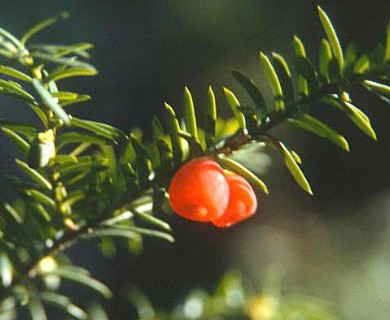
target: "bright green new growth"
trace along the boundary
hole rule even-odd
[[[306,52],[302,42],[297,36],[294,36],[293,41],[294,50],[296,58],[296,63],[298,67],[298,61],[301,61],[306,58]],[[309,94],[308,87],[308,81],[304,76],[303,74],[299,73],[297,77],[297,89],[300,95],[303,97],[307,96]]]
[[[338,63],[341,75],[343,73],[344,65],[344,60],[343,53],[340,42],[338,38],[335,30],[329,18],[325,12],[318,6],[319,17],[323,27],[326,34],[334,55]]]
[[[186,87],[185,87],[183,99],[184,101],[184,118],[187,130],[190,135],[196,140],[198,140],[197,124],[194,105],[193,99],[191,94],[188,88]]]
[[[282,88],[277,74],[276,74],[275,70],[272,65],[268,58],[261,51],[259,55],[261,65],[268,82],[274,95],[275,105],[276,111],[281,111],[284,109],[283,94]]]
[[[244,131],[246,128],[246,121],[244,113],[239,110],[240,104],[236,96],[232,91],[227,88],[223,88],[225,97],[227,102],[231,109],[239,124],[240,128]]]
[[[231,109],[237,130],[226,136],[217,136],[217,124],[223,120],[218,117],[221,101],[216,101],[215,88],[208,87],[206,100],[199,104],[186,86],[183,96],[183,121],[177,117],[175,110],[168,103],[164,104],[162,118],[152,117],[152,141],[146,141],[133,129],[129,135],[105,123],[81,119],[68,114],[67,106],[89,101],[90,96],[80,93],[60,90],[57,85],[68,78],[97,75],[96,69],[84,60],[89,57],[88,51],[92,46],[87,43],[68,45],[29,45],[34,35],[56,22],[58,18],[47,19],[28,31],[20,40],[5,30],[0,28],[0,54],[7,63],[0,66],[0,94],[18,100],[32,110],[41,125],[37,126],[0,118],[0,126],[5,135],[20,150],[22,159],[16,159],[16,164],[28,180],[11,177],[10,181],[20,195],[20,199],[14,203],[4,203],[1,207],[0,242],[0,316],[5,319],[12,318],[20,307],[27,307],[33,320],[46,320],[46,304],[56,305],[71,317],[87,320],[88,314],[75,305],[71,299],[57,292],[60,281],[70,280],[110,298],[111,292],[105,285],[92,278],[88,271],[72,264],[62,253],[65,249],[83,240],[101,239],[102,252],[109,254],[115,251],[115,239],[123,237],[131,250],[140,250],[143,236],[150,236],[170,242],[174,241],[169,224],[159,217],[166,207],[167,189],[171,177],[182,164],[192,158],[205,155],[214,158],[226,169],[237,172],[265,194],[269,193],[267,185],[257,175],[229,156],[249,143],[268,146],[276,151],[299,186],[311,195],[312,189],[300,166],[300,156],[278,139],[268,134],[268,130],[281,123],[286,122],[326,139],[342,149],[349,152],[349,145],[346,139],[329,125],[309,114],[313,106],[334,107],[347,117],[365,134],[376,140],[376,134],[367,115],[355,105],[348,95],[351,86],[357,85],[389,102],[390,27],[387,28],[386,43],[376,55],[360,54],[351,44],[344,53],[334,28],[325,12],[319,7],[319,15],[326,37],[320,43],[318,67],[307,56],[303,42],[296,35],[293,40],[294,61],[291,66],[278,52],[267,55],[260,53],[260,68],[272,91],[271,99],[264,99],[264,91],[242,72],[233,70],[233,75],[254,102],[247,105],[242,104],[243,99],[227,88],[223,88],[226,103]],[[138,227],[139,222],[146,223],[147,227]],[[38,285],[40,280],[44,280],[45,286]]]

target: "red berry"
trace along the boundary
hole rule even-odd
[[[230,196],[228,206],[224,214],[220,217],[216,219],[212,220],[212,223],[217,226],[222,228],[231,226],[253,215],[257,208],[257,199],[253,189],[249,183],[241,176],[234,173],[230,173],[226,175],[226,179],[228,183],[230,191]]]
[[[225,212],[229,202],[229,186],[223,170],[213,159],[204,157],[192,160],[182,166],[174,175],[169,188],[170,202],[172,209],[178,214],[187,219],[197,221],[201,221],[205,222],[215,220],[222,216]]]

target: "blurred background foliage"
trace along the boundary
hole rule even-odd
[[[158,309],[171,310],[192,288],[201,287],[211,293],[227,269],[233,268],[241,271],[248,284],[259,289],[269,273],[275,274],[283,284],[283,292],[316,297],[330,302],[342,319],[387,319],[390,312],[390,187],[388,157],[390,147],[389,112],[379,100],[366,97],[358,91],[351,93],[363,102],[377,132],[379,142],[373,143],[344,119],[338,120],[336,113],[314,110],[351,140],[352,153],[345,153],[325,141],[296,130],[282,126],[273,130],[274,135],[285,138],[302,155],[307,176],[311,180],[315,195],[312,199],[301,191],[279,161],[272,161],[263,176],[270,183],[271,197],[261,197],[258,214],[248,221],[228,230],[217,230],[211,226],[198,224],[168,216],[176,236],[176,244],[171,245],[151,240],[145,241],[145,252],[136,257],[128,255],[126,248],[118,248],[122,253],[105,260],[91,245],[83,244],[70,251],[74,262],[91,269],[94,275],[109,284],[119,296],[112,301],[105,303],[113,319],[129,319],[136,317],[134,308],[120,296],[130,283],[140,288]],[[244,94],[230,74],[231,68],[239,68],[261,83],[257,55],[258,50],[282,52],[288,59],[293,54],[291,39],[295,33],[306,42],[309,56],[316,54],[322,31],[317,16],[316,5],[321,4],[335,24],[341,39],[352,41],[362,50],[370,48],[384,38],[390,10],[390,2],[383,0],[364,1],[238,0],[142,0],[85,1],[69,0],[1,0],[0,26],[20,35],[36,22],[65,10],[71,14],[71,19],[57,25],[37,37],[36,41],[69,43],[87,41],[96,44],[91,61],[101,73],[96,79],[71,80],[67,84],[73,88],[80,83],[80,91],[91,94],[94,99],[76,111],[79,116],[109,123],[126,131],[135,126],[144,128],[146,136],[150,134],[149,122],[153,113],[160,113],[164,99],[175,106],[181,105],[183,85],[189,86],[197,103],[204,103],[206,88],[210,84],[220,88],[224,85]],[[2,138],[0,149],[1,159],[0,174],[14,172],[12,152],[17,152]],[[2,117],[15,119],[28,116],[9,101],[0,97]],[[12,191],[2,182],[0,198],[7,199],[12,196]],[[71,295],[88,300],[84,292],[78,291]],[[216,96],[222,98],[221,89]]]

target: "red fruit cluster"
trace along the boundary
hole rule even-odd
[[[253,215],[257,208],[257,198],[251,186],[244,178],[237,174],[225,171],[211,158],[204,157],[192,160],[182,166],[175,174],[171,182],[169,189],[171,208],[178,214],[186,219],[203,222],[210,222],[219,227],[228,227],[241,221]]]

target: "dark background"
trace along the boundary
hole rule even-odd
[[[184,85],[189,86],[198,104],[204,103],[208,84],[213,84],[222,105],[221,87],[226,86],[242,93],[230,74],[231,67],[241,69],[260,82],[257,50],[282,52],[291,62],[292,48],[291,39],[295,33],[305,42],[311,58],[316,61],[319,41],[323,36],[315,5],[320,4],[333,20],[341,39],[354,42],[360,50],[366,50],[383,41],[390,11],[390,2],[375,0],[368,1],[238,0],[208,0],[186,1],[179,0],[115,1],[52,1],[48,0],[20,1],[2,0],[1,4],[0,25],[18,36],[36,22],[63,11],[68,11],[72,17],[37,36],[35,42],[56,43],[91,42],[95,45],[91,61],[101,73],[96,78],[68,81],[63,88],[92,94],[93,101],[72,110],[73,114],[111,124],[127,131],[136,126],[143,128],[148,135],[151,114],[160,112],[164,100],[180,109],[182,92]],[[156,306],[166,308],[173,306],[191,287],[202,286],[211,289],[227,268],[240,268],[254,282],[258,281],[255,270],[262,271],[263,264],[248,266],[237,252],[246,248],[242,241],[253,226],[279,228],[295,236],[306,222],[314,217],[327,224],[344,218],[362,222],[362,238],[373,240],[382,231],[380,222],[373,222],[366,217],[361,205],[380,194],[385,194],[390,187],[388,159],[390,144],[388,125],[390,118],[389,107],[374,98],[363,95],[358,91],[352,96],[364,105],[380,140],[373,143],[338,113],[319,108],[314,111],[343,132],[350,142],[352,151],[349,155],[324,141],[284,126],[276,129],[273,133],[294,146],[304,159],[304,168],[314,188],[315,198],[310,198],[298,189],[285,169],[276,158],[264,177],[271,189],[271,196],[260,198],[260,212],[251,220],[229,230],[217,230],[210,226],[195,224],[172,217],[168,217],[174,229],[177,243],[170,245],[147,239],[142,255],[135,257],[128,254],[124,248],[116,258],[106,260],[91,246],[83,245],[70,251],[73,261],[92,269],[94,275],[110,284],[115,292],[121,294],[129,284],[134,284],[145,292]],[[3,137],[0,146],[1,163],[0,168],[1,174],[13,172],[13,152]],[[133,308],[117,298],[107,305],[116,319],[129,319]],[[21,120],[31,116],[2,98],[0,116]],[[2,182],[0,198],[7,199],[12,194]],[[305,227],[305,233],[318,237],[311,225]],[[348,250],[358,250],[359,242],[355,241]],[[338,243],[328,245],[335,250],[342,250]],[[261,237],[249,237],[250,241],[262,241]],[[378,206],[383,209],[387,200]]]

